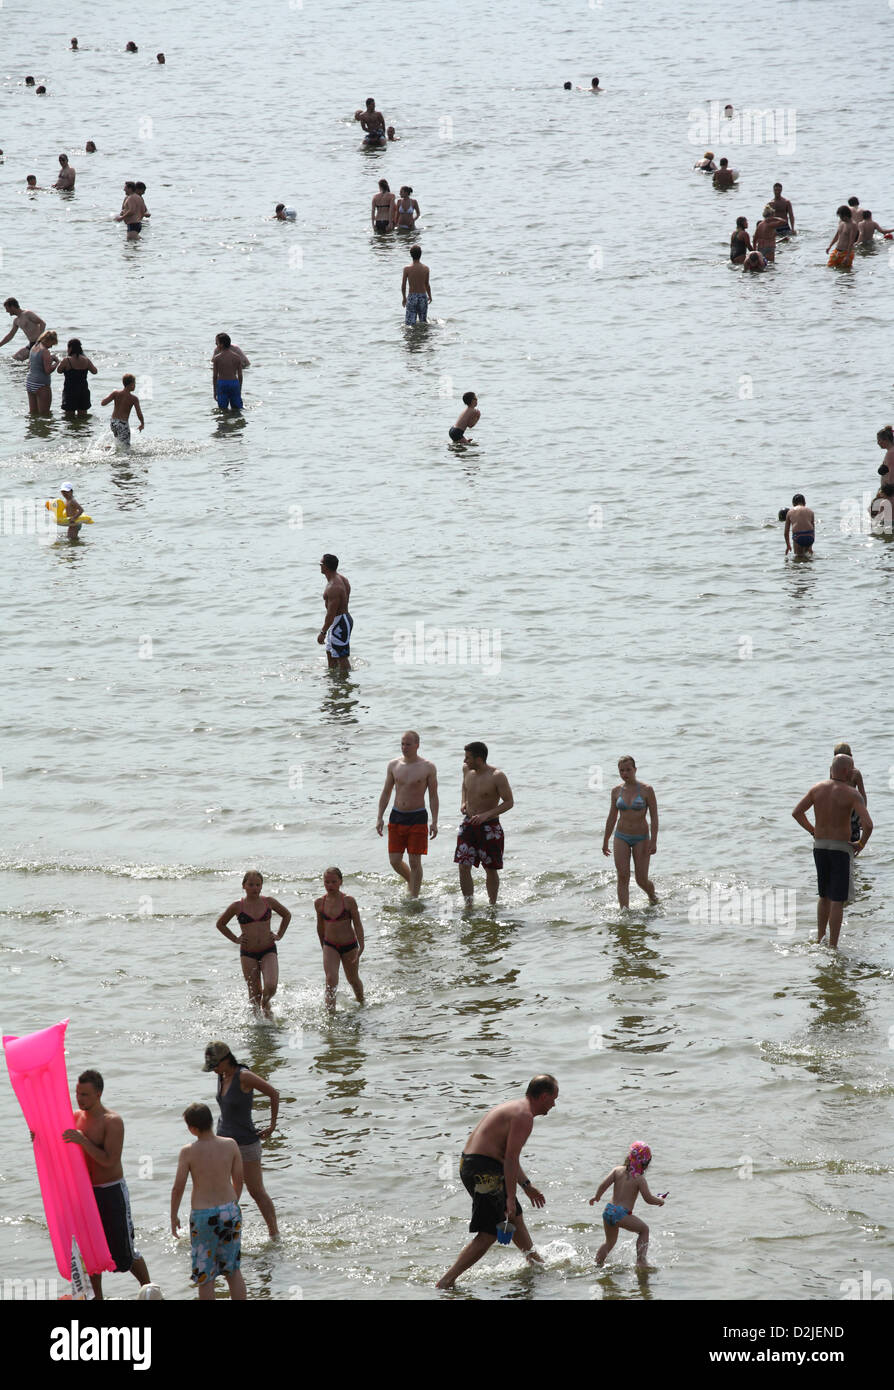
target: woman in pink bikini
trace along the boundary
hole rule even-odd
[[[274,899],[261,897],[262,875],[257,871],[247,871],[242,881],[246,897],[229,905],[216,923],[217,929],[232,942],[240,946],[240,956],[244,977],[247,982],[250,1002],[267,1016],[271,1017],[270,1002],[278,986],[278,962],[276,942],[282,939],[291,919],[291,912]],[[227,923],[235,916],[242,930],[241,938],[236,936],[228,929]],[[278,932],[274,934],[271,927],[272,911],[282,918]]]
[[[343,875],[338,868],[330,867],[324,872],[323,879],[326,894],[314,901],[317,920],[317,930],[322,950],[326,983],[325,996],[326,1006],[331,1012],[335,1011],[340,964],[341,965],[358,1001],[364,1003],[363,986],[359,976],[359,960],[364,948],[364,934],[356,900],[342,892]]]

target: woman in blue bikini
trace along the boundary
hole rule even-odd
[[[330,867],[322,875],[326,894],[314,901],[318,935],[322,951],[326,984],[325,1001],[329,1012],[335,1011],[340,966],[343,966],[345,975],[359,1003],[364,1003],[363,985],[359,975],[359,960],[364,948],[364,933],[356,900],[342,892],[343,875],[338,868]]]
[[[609,840],[617,820],[613,843],[614,860],[617,872],[617,890],[620,907],[629,907],[630,866],[632,857],[636,883],[648,896],[650,903],[658,902],[654,886],[648,876],[649,860],[657,851],[658,819],[656,799],[652,787],[636,780],[636,765],[633,757],[622,757],[617,764],[622,783],[612,789],[610,807],[604,833],[603,854],[609,856]]]
[[[271,1016],[269,1004],[278,986],[278,962],[276,942],[282,939],[291,919],[291,912],[274,899],[261,897],[262,875],[256,871],[247,871],[242,880],[245,897],[229,906],[216,922],[217,929],[232,942],[240,946],[240,958],[252,1005],[259,1008],[267,1017]],[[236,937],[226,924],[235,916],[241,928],[241,937]],[[274,934],[271,929],[272,911],[282,918],[278,932]]]

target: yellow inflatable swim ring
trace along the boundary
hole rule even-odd
[[[93,518],[83,513],[73,520],[68,517],[66,511],[66,502],[60,498],[53,501],[47,501],[44,506],[48,511],[55,512],[55,520],[58,525],[68,527],[69,525],[82,523],[93,524]]]

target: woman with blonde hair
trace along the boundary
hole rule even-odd
[[[49,349],[57,344],[58,340],[57,334],[51,330],[46,330],[36,339],[29,353],[29,368],[25,382],[31,416],[50,413],[52,401],[52,374],[58,365],[59,359],[51,354]]]

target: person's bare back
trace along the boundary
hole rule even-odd
[[[241,1188],[241,1157],[236,1140],[208,1134],[199,1136],[192,1144],[183,1147],[180,1157],[185,1160],[187,1170],[192,1180],[191,1208],[195,1210],[201,1210],[225,1205],[238,1200],[240,1194],[236,1186],[237,1177]]]
[[[808,794],[812,799],[815,816],[815,838],[848,842],[850,838],[850,818],[852,810],[865,814],[865,803],[856,788],[850,782],[828,779],[813,786]]]
[[[470,1135],[464,1150],[465,1154],[475,1154],[503,1161],[505,1157],[508,1137],[514,1121],[525,1131],[525,1139],[533,1127],[533,1119],[527,1100],[521,1099],[500,1104],[488,1112],[475,1127]]]

